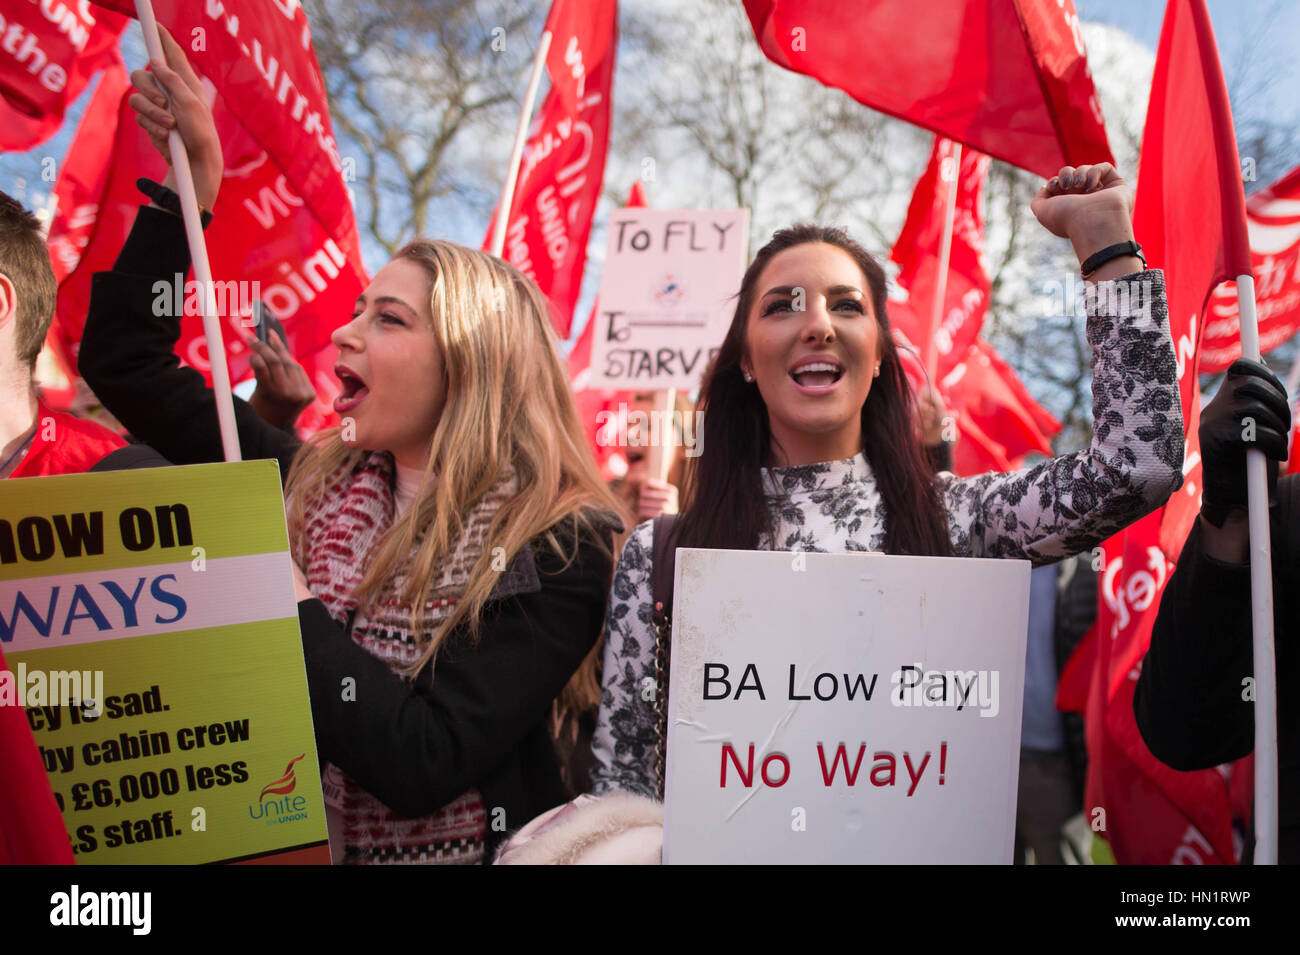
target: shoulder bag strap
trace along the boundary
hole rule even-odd
[[[656,742],[655,746],[657,793],[658,799],[663,800],[666,768],[667,704],[675,560],[675,548],[672,544],[672,532],[677,515],[662,515],[654,519],[653,526],[651,585],[653,606],[651,618],[655,636],[654,670],[656,683],[654,703]]]

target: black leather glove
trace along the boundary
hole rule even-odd
[[[1277,484],[1278,462],[1286,459],[1291,416],[1284,386],[1262,363],[1240,358],[1229,367],[1224,381],[1215,397],[1202,411],[1199,429],[1203,471],[1203,493],[1201,513],[1211,524],[1221,528],[1230,510],[1247,507],[1245,461],[1247,449],[1261,450],[1268,459],[1270,500]]]

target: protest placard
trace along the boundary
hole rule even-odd
[[[591,386],[641,390],[677,388],[693,391],[721,344],[731,319],[745,264],[749,210],[655,210],[644,208],[623,208],[611,213],[608,248],[603,268],[593,347]]]
[[[1029,564],[1024,561],[682,549],[677,554],[669,702],[664,859],[666,863],[1008,863],[1012,858],[1029,592]]]
[[[261,461],[0,481],[0,639],[11,670],[0,674],[0,705],[23,706],[80,864],[197,863],[250,860],[329,863],[326,827],[277,464]]]

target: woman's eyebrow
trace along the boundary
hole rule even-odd
[[[392,296],[380,296],[375,299],[376,305],[393,304],[399,305],[416,314],[416,310],[399,298]],[[361,306],[365,306],[367,301],[365,295],[361,295],[357,297],[356,303]]]
[[[771,289],[764,293],[763,298],[774,295],[794,296],[796,289],[802,288],[798,286],[778,286]],[[829,288],[826,292],[830,295],[837,295],[851,293],[862,295],[861,290],[856,287],[848,285],[837,285]]]

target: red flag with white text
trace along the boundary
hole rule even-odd
[[[547,55],[546,68],[554,89],[570,113],[576,112],[585,96],[589,70],[604,59],[615,36],[616,0],[553,0],[544,29],[552,33],[552,41]]]
[[[530,128],[512,200],[502,256],[535,281],[550,303],[553,323],[559,337],[567,339],[582,282],[592,218],[600,196],[609,136],[616,41],[615,3],[578,4],[599,7],[601,32],[595,34],[587,23],[577,32],[555,34],[551,49],[573,50],[583,66],[582,95],[573,109],[566,104],[566,96],[577,92],[571,71],[557,77],[552,72],[552,86]],[[547,25],[575,27],[576,17],[556,17],[555,9],[571,0],[557,0]],[[497,209],[489,223],[482,248],[490,250]],[[596,59],[574,44],[587,41],[603,53]]]
[[[844,91],[867,106],[923,127],[1048,178],[1063,166],[1113,161],[1072,0],[932,0],[922,6],[901,0],[848,4],[834,0],[743,0],[753,31],[765,54],[775,63]]]
[[[937,351],[939,377],[947,375],[961,361],[979,334],[992,287],[983,265],[984,227],[979,201],[990,162],[989,156],[964,148],[958,165],[952,140],[936,137],[927,168],[916,184],[904,224],[889,257],[900,266],[897,284],[907,291],[911,309],[896,318],[923,356],[931,346]],[[939,325],[933,344],[929,341],[939,277],[940,249],[943,237],[949,189],[957,188],[947,281]]]
[[[1190,773],[1174,772],[1153,757],[1138,734],[1132,706],[1133,692],[1163,589],[1200,506],[1198,349],[1207,300],[1217,283],[1251,270],[1240,169],[1227,95],[1204,0],[1169,0],[1159,45],[1142,147],[1133,229],[1152,267],[1164,268],[1185,432],[1185,483],[1166,506],[1105,543],[1099,602],[1099,637],[1093,642],[1095,670],[1088,706],[1089,772],[1087,805],[1105,809],[1106,838],[1120,863],[1158,864],[1185,861],[1232,863],[1235,855],[1225,767]],[[1132,287],[1130,294],[1144,299],[1147,291]]]
[[[193,68],[213,84],[231,114],[276,167],[297,203],[304,204],[348,260],[360,263],[360,249],[353,211],[344,180],[344,163],[333,133],[327,96],[314,51],[308,19],[298,0],[259,3],[231,0],[151,0],[155,16],[182,44]],[[131,0],[94,0],[99,5],[134,16],[135,8]]]
[[[127,19],[116,13],[68,0],[59,3],[10,2],[0,14],[0,135],[0,151],[25,151],[51,138],[62,125],[67,107],[81,95],[95,73],[121,62],[118,46]]]
[[[1265,354],[1292,338],[1300,328],[1300,166],[1273,184],[1251,195],[1245,202],[1255,286],[1257,317],[1261,351]],[[1216,288],[1211,300],[1201,344],[1200,369],[1202,373],[1215,373],[1223,370],[1241,355],[1240,325],[1234,284],[1224,284]]]
[[[284,325],[290,349],[316,387],[317,399],[298,420],[304,434],[334,422],[331,404],[339,386],[331,373],[336,354],[329,337],[334,329],[347,322],[367,278],[356,251],[356,230],[349,206],[343,235],[328,232],[265,149],[256,142],[220,96],[214,96],[213,111],[225,158],[224,175],[212,223],[205,232],[232,383],[252,377],[244,338],[251,333],[248,317],[255,300],[264,300]],[[138,176],[162,180],[167,167],[135,122],[126,100],[131,91],[123,72],[108,74],[92,99],[64,162],[55,191],[60,204],[48,240],[59,288],[56,316],[49,338],[56,354],[75,375],[77,349],[89,304],[91,275],[112,268],[144,198],[134,186]],[[209,378],[209,361],[199,308],[200,298],[189,274],[171,282],[158,303],[170,313],[182,315],[177,357]]]

